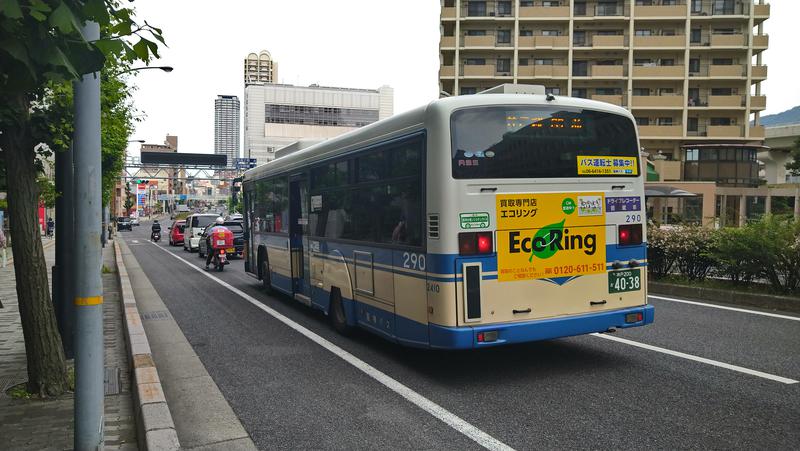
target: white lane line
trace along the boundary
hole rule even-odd
[[[696,305],[726,310],[764,316],[784,319],[796,321],[800,321],[800,317],[791,316],[757,311],[745,309],[718,305],[680,299],[652,295],[648,295],[648,297],[656,299],[693,305]]]
[[[637,347],[670,355],[719,367],[746,374],[787,384],[794,384],[800,382],[796,380],[783,377],[722,362],[667,349],[630,340],[605,334],[594,333],[593,335],[597,337]]]
[[[196,266],[183,258],[152,242],[157,247],[172,256],[246,300],[255,306],[334,354],[423,410],[442,421],[452,428],[466,436],[485,448],[491,450],[512,450],[514,449],[491,436],[430,400],[341,348],[273,309],[261,303],[254,298]]]

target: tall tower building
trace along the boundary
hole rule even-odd
[[[760,88],[768,73],[761,58],[769,43],[762,26],[770,14],[770,6],[762,0],[501,0],[495,1],[441,0],[440,89],[452,95],[472,94],[502,83],[540,84],[553,94],[589,98],[623,106],[634,114],[643,148],[663,166],[662,181],[714,181],[719,186],[754,187],[759,185],[757,154],[766,134],[758,119],[767,102]]]
[[[227,164],[229,168],[233,168],[235,164],[235,160],[239,158],[240,126],[239,127],[240,103],[238,97],[233,95],[218,95],[215,101],[215,133],[214,150],[215,154],[222,154],[227,155]]]
[[[263,50],[257,54],[253,53],[248,54],[244,61],[244,79],[245,85],[257,83],[274,83],[278,80],[277,75],[277,62],[274,61],[268,51]]]

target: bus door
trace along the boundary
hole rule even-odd
[[[310,305],[309,261],[308,236],[308,180],[303,176],[290,179],[290,196],[289,214],[290,224],[289,228],[292,284],[292,289],[297,300]]]

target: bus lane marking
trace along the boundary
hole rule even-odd
[[[766,379],[786,384],[795,384],[800,381],[734,365],[714,360],[663,348],[605,334],[593,333],[593,336],[649,350],[702,363]]]
[[[263,304],[256,299],[190,262],[153,242],[154,245],[225,288],[236,294],[253,305],[332,353],[381,384],[431,415],[437,418],[453,429],[469,438],[488,450],[514,451],[512,448],[449,411],[345,350],[277,311]]]
[[[652,295],[648,295],[649,298],[693,305],[701,306],[745,313],[764,316],[784,319],[796,321],[800,321],[800,317],[763,312],[740,308],[724,306],[719,305],[686,300]]]

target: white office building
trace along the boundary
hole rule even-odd
[[[327,139],[393,115],[393,88],[386,86],[375,89],[355,89],[318,86],[314,85],[306,87],[266,83],[264,84],[246,84],[244,96],[244,155],[248,158],[255,158],[258,164],[263,164],[275,158],[275,150],[302,139]]]
[[[223,154],[227,156],[227,163],[228,167],[234,167],[235,159],[240,158],[240,128],[239,124],[240,108],[240,102],[237,96],[231,95],[218,95],[215,101],[215,133],[214,150],[215,154]]]

